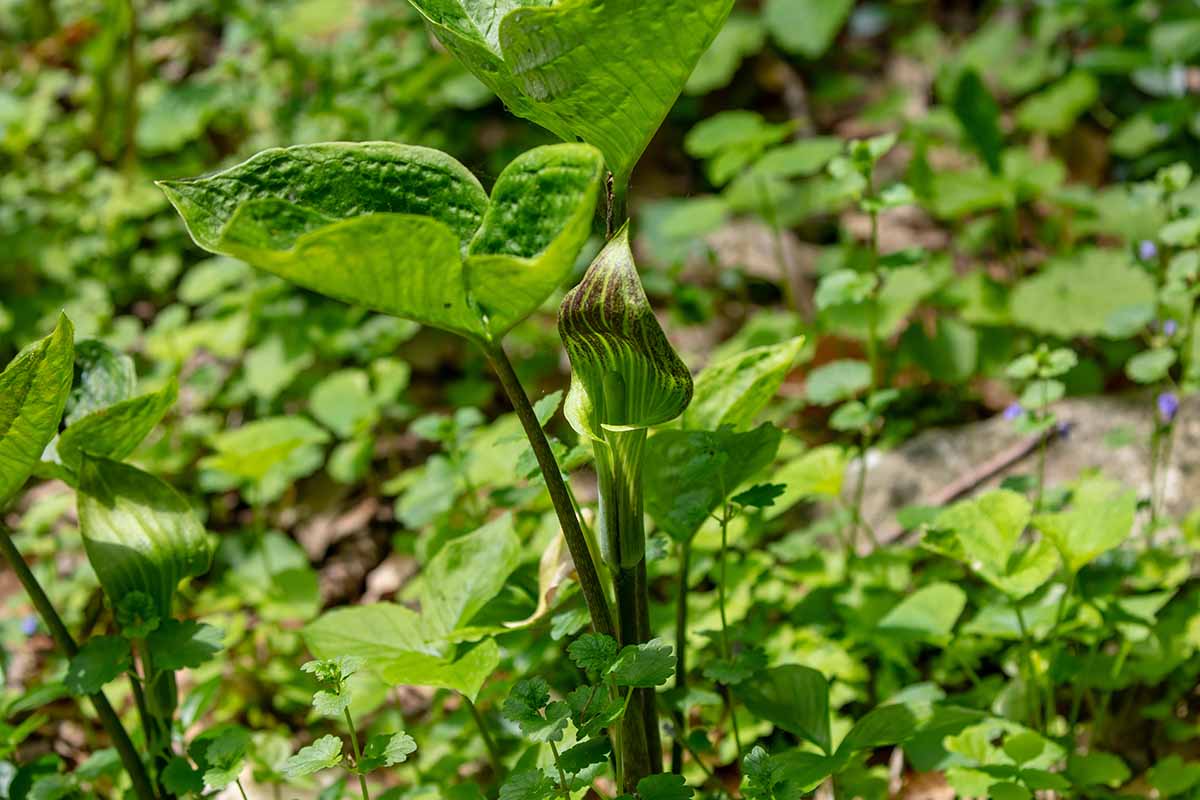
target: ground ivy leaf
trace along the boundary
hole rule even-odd
[[[695,65],[713,41],[733,6],[733,0],[608,0],[600,10],[590,2],[571,0],[552,4],[544,0],[530,0],[481,3],[471,0],[410,0],[430,22],[434,34],[476,77],[496,93],[511,111],[548,129],[566,141],[582,140],[601,149],[609,168],[624,181],[683,89]]]
[[[579,668],[587,672],[597,674],[605,674],[616,659],[619,652],[619,646],[615,639],[605,634],[587,633],[577,639],[569,645],[568,650],[570,657]]]
[[[161,622],[159,626],[146,637],[155,668],[172,671],[187,668],[195,668],[210,660],[223,649],[223,631],[213,626],[192,621],[168,619]]]
[[[405,732],[379,734],[370,737],[363,750],[362,761],[357,767],[358,772],[363,773],[405,762],[417,749],[416,741]]]
[[[338,737],[333,735],[327,735],[318,739],[308,746],[301,748],[299,752],[287,759],[283,767],[283,773],[285,777],[292,779],[313,774],[319,771],[337,766],[342,760],[343,741]]]
[[[251,742],[249,732],[240,726],[232,725],[222,728],[210,741],[204,749],[204,783],[209,790],[218,791],[235,782],[245,765],[247,755]]]
[[[674,774],[658,774],[648,776],[639,781],[637,785],[638,794],[641,800],[689,800],[693,795],[693,789],[687,785],[683,776]]]
[[[68,690],[75,696],[94,694],[100,691],[103,685],[115,679],[131,668],[130,644],[125,638],[114,636],[100,636],[89,639],[71,660],[64,682]]]
[[[24,484],[39,461],[46,446],[56,434],[73,378],[73,327],[66,315],[61,315],[53,333],[22,352],[0,374],[0,508],[4,507]]]
[[[508,719],[519,724],[523,733],[535,742],[561,741],[571,709],[568,704],[561,701],[550,702],[549,686],[544,679],[538,677],[519,681],[513,688],[502,707],[502,713]]]
[[[170,618],[173,594],[181,580],[207,573],[213,553],[213,542],[185,498],[160,479],[133,467],[104,459],[85,457],[81,466],[77,501],[81,533],[89,560],[111,603],[133,592],[143,592],[154,601],[160,619]]]
[[[322,716],[332,718],[341,717],[352,701],[349,694],[341,694],[324,690],[320,690],[313,694],[312,707]]]
[[[610,674],[619,686],[643,688],[652,688],[666,683],[675,671],[673,648],[663,640],[655,639],[649,642],[624,647],[610,669]]]
[[[515,773],[502,785],[499,791],[499,800],[548,800],[556,794],[556,787],[553,781],[538,769],[532,769]]]
[[[205,783],[202,773],[196,769],[184,757],[174,756],[160,775],[162,787],[173,794],[182,797],[194,794],[197,795],[202,794],[205,789]]]

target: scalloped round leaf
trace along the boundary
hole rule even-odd
[[[430,22],[435,35],[477,78],[495,92],[512,112],[547,128],[566,141],[582,140],[601,149],[611,171],[621,179],[627,177],[682,91],[694,67],[716,37],[733,7],[733,0],[502,0],[493,3],[476,0],[409,0]]]

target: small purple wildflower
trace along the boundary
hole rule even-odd
[[[27,637],[32,636],[37,632],[38,626],[38,619],[34,614],[29,614],[22,619],[21,628],[23,634]]]
[[[1150,240],[1142,240],[1138,246],[1138,254],[1140,259],[1144,261],[1150,261],[1156,258],[1158,254],[1158,249],[1155,243]]]
[[[1072,423],[1065,421],[1059,421],[1056,425],[1056,433],[1059,438],[1065,441],[1069,439],[1072,432],[1073,427]]]
[[[1004,409],[1003,414],[1003,418],[1009,421],[1013,421],[1019,418],[1024,413],[1024,409],[1019,402],[1013,402]]]
[[[1179,326],[1177,321],[1173,319],[1167,319],[1162,325],[1162,332],[1167,338],[1174,337],[1177,332],[1178,332]]]
[[[1160,420],[1165,424],[1170,424],[1174,421],[1179,409],[1179,400],[1177,395],[1172,392],[1163,392],[1157,396],[1157,407]]]

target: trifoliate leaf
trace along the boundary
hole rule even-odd
[[[405,732],[387,734],[380,734],[370,737],[364,748],[361,763],[357,765],[357,772],[365,773],[404,762],[417,748],[415,740]]]
[[[94,694],[100,691],[103,685],[115,679],[131,668],[131,655],[129,642],[122,637],[110,636],[102,636],[89,639],[71,660],[64,682],[69,692],[77,696]]]
[[[652,688],[666,683],[675,671],[673,648],[661,640],[656,639],[643,644],[626,646],[621,652],[609,671],[618,686],[645,688]]]
[[[587,633],[580,637],[568,647],[568,652],[572,660],[580,669],[590,673],[605,674],[616,659],[619,652],[619,646],[615,639],[605,634]]]
[[[223,632],[213,626],[192,621],[164,620],[146,639],[156,669],[173,671],[188,668],[195,668],[210,660],[223,649]]]
[[[283,775],[290,779],[307,776],[323,770],[337,766],[342,760],[343,741],[338,737],[333,735],[327,735],[318,739],[311,745],[302,748],[299,752],[287,759],[283,766]]]

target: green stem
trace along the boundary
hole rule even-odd
[[[729,504],[725,506],[721,518],[721,544],[719,555],[718,600],[721,625],[720,638],[721,643],[722,657],[725,661],[729,661],[731,654],[728,635],[728,627],[726,611],[727,543],[728,524],[731,516]],[[739,764],[742,759],[742,751],[735,707],[730,688],[726,685],[722,687],[736,744]]]
[[[657,702],[657,691],[651,687],[639,690],[643,706],[643,717],[652,774],[663,772],[663,754]],[[640,641],[645,642],[651,639],[647,566],[644,557],[636,567],[635,588],[639,601],[638,636]]]
[[[502,346],[496,343],[484,346],[485,352],[519,418],[539,465],[575,566],[581,588],[596,632],[618,638],[617,632],[603,587],[556,460],[531,404]]]
[[[681,698],[687,693],[687,675],[686,658],[688,611],[687,604],[691,555],[691,541],[687,540],[681,544],[679,575],[677,583],[675,652],[675,687],[677,696]],[[687,721],[685,711],[677,711],[675,715],[675,734],[672,745],[672,773],[682,774],[682,759],[685,746]]]
[[[1037,728],[1041,728],[1040,721],[1042,715],[1040,707],[1041,703],[1036,685],[1037,681],[1037,672],[1032,657],[1032,640],[1021,609],[1018,602],[1014,600],[1013,605],[1015,611],[1022,640],[1022,658],[1023,662],[1022,671],[1026,673],[1026,679],[1025,692],[1028,704],[1031,726]]]
[[[493,773],[499,778],[504,777],[505,771],[500,753],[482,714],[472,700],[464,695],[462,695],[479,731],[492,764]]]
[[[561,766],[560,754],[555,743],[552,741],[547,743],[549,743],[555,765],[559,775],[561,791],[564,797],[569,797],[569,791],[565,772]]]
[[[358,775],[361,793],[363,800],[370,800],[368,787],[365,775],[362,771],[362,757],[358,739],[354,723],[349,708],[344,708],[344,717],[348,727],[349,735],[355,760],[355,769]]]
[[[236,779],[235,783],[243,800],[248,800],[248,798],[240,779]]]
[[[78,646],[14,543],[8,528],[0,523],[0,554],[8,561],[59,649],[67,658],[73,658],[78,652]],[[94,706],[101,723],[111,739],[130,778],[135,795],[141,800],[156,800],[145,766],[138,755],[126,730],[105,695],[102,690],[89,696]]]

